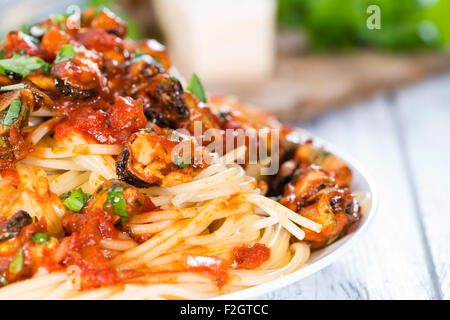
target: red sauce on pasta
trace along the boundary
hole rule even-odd
[[[76,129],[89,136],[99,143],[106,144],[124,144],[132,133],[136,132],[139,129],[145,127],[147,120],[143,112],[142,102],[134,100],[129,97],[124,98],[120,96],[116,98],[114,105],[110,106],[107,111],[100,109],[95,109],[92,107],[84,107],[74,111],[67,116],[66,120],[59,124],[55,129],[57,139],[62,139],[74,129]]]
[[[267,261],[270,257],[270,249],[263,244],[259,243],[256,243],[250,246],[246,246],[235,248],[233,250],[233,254],[238,268],[243,269],[254,269],[260,266],[263,262]]]
[[[96,287],[104,285],[111,285],[117,282],[116,272],[112,269],[110,261],[100,248],[100,240],[105,239],[112,239],[116,237],[118,232],[114,226],[111,216],[99,210],[93,210],[84,214],[70,213],[66,214],[63,220],[63,224],[66,231],[70,236],[66,238],[62,244],[65,248],[66,254],[62,262],[65,265],[75,265],[79,267],[82,275],[82,288]]]

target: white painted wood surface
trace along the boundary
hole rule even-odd
[[[343,257],[332,265],[308,278],[259,298],[266,299],[450,299],[450,293],[450,117],[450,75],[445,75],[388,96],[380,96],[370,101],[331,113],[313,121],[298,125],[346,150],[368,168],[377,184],[380,200],[377,216],[357,245]]]

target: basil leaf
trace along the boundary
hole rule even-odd
[[[9,265],[9,272],[15,274],[19,273],[22,270],[24,261],[24,257],[22,247],[20,247],[17,253],[14,255],[12,260]]]
[[[5,125],[13,125],[15,121],[18,117],[20,113],[21,107],[21,100],[17,99],[18,100],[14,100],[10,105],[6,115],[2,123]]]
[[[54,64],[56,64],[60,62],[68,60],[74,57],[75,55],[75,50],[73,46],[69,44],[66,44],[62,46],[57,55],[54,61]]]
[[[49,64],[43,60],[37,57],[26,56],[15,54],[11,58],[7,59],[0,59],[0,73],[5,74],[5,71],[16,73],[21,75],[24,77],[28,76],[31,72],[36,71],[41,69],[45,71],[49,71]]]
[[[35,244],[45,244],[49,242],[50,241],[50,237],[48,234],[41,232],[36,232],[31,236],[30,241],[33,242]]]
[[[125,199],[124,198],[122,193],[123,191],[123,187],[117,186],[113,187],[112,187],[107,190],[108,197],[106,202],[112,205],[113,207],[114,213],[121,217],[121,221],[124,222],[128,221],[129,216],[128,213]]]
[[[187,90],[196,96],[201,102],[205,103],[207,102],[206,97],[206,95],[202,84],[198,76],[194,73],[191,78],[189,83],[187,87]]]
[[[83,192],[81,188],[80,188],[70,192],[69,196],[65,199],[63,203],[66,208],[74,212],[79,212],[83,207],[86,203],[90,197],[90,195]]]
[[[22,83],[17,83],[19,84],[8,85],[0,87],[0,92],[10,91],[15,90],[19,90],[27,88],[27,85]]]

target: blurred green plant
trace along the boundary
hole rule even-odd
[[[450,43],[450,1],[446,0],[278,0],[278,18],[281,25],[292,29],[306,32],[312,48],[321,50],[332,49],[347,49],[355,47],[370,47],[388,50],[406,50],[438,48],[448,47]],[[379,5],[381,15],[381,29],[367,29],[366,21],[370,15],[366,11],[369,5]]]
[[[144,33],[141,26],[139,25],[134,18],[123,11],[120,6],[120,1],[116,0],[85,0],[85,7],[102,6],[106,7],[112,11],[123,20],[127,25],[128,30],[127,37],[131,39],[136,40],[140,39],[144,37]]]

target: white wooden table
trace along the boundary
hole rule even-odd
[[[377,215],[365,234],[361,235],[359,243],[333,264],[308,278],[259,298],[264,299],[450,299],[450,85],[450,75],[444,75],[389,95],[381,95],[369,101],[325,115],[313,121],[298,125],[335,144],[353,155],[370,171],[378,188],[380,201]]]

